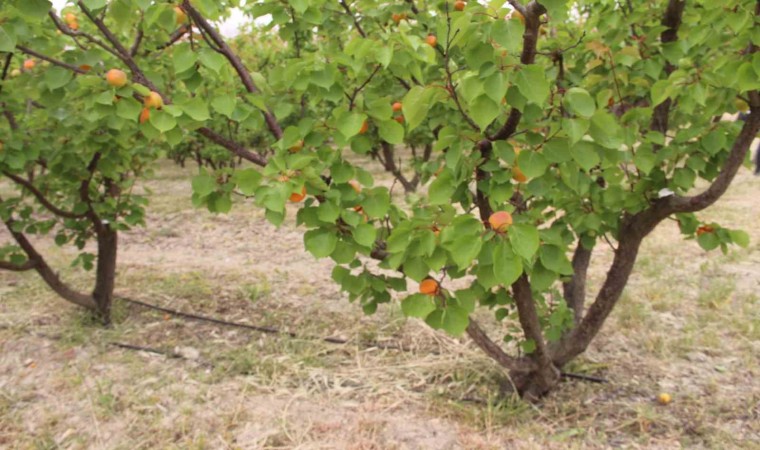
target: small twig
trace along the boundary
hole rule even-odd
[[[587,375],[570,373],[566,372],[561,372],[561,377],[570,379],[574,379],[596,383],[609,383],[609,380],[603,378]]]
[[[37,52],[33,50],[21,45],[17,45],[16,48],[22,52],[29,55],[51,63],[52,64],[65,68],[79,74],[85,74],[88,72],[78,67],[55,59]]]

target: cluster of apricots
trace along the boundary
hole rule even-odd
[[[72,30],[76,31],[80,28],[79,27],[77,16],[73,13],[69,12],[64,15],[64,19],[68,27]]]
[[[395,113],[400,113],[402,110],[403,106],[401,102],[396,102],[392,104],[392,111]],[[400,114],[394,117],[394,118],[398,123],[403,124],[404,122],[404,115]]]

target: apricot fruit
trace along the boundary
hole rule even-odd
[[[432,47],[435,47],[437,43],[437,38],[435,35],[431,34],[426,37],[426,43]]]
[[[520,168],[516,166],[514,166],[512,170],[512,178],[519,183],[523,183],[527,182],[528,179],[526,175],[522,172]]]
[[[175,16],[175,20],[177,25],[181,25],[187,21],[187,16],[185,12],[178,6],[174,6]]]
[[[403,106],[401,102],[396,102],[392,104],[392,109],[394,112],[398,112],[402,111],[402,108]]]
[[[152,90],[148,95],[144,97],[144,105],[149,108],[151,107],[159,109],[163,106],[163,100],[160,94]]]
[[[106,74],[106,80],[109,85],[115,87],[119,88],[125,86],[127,83],[127,76],[125,72],[121,70],[117,69],[110,69]]]
[[[499,232],[506,232],[508,228],[512,225],[513,221],[512,217],[510,213],[506,211],[496,211],[487,219],[492,229]]]
[[[143,124],[144,123],[149,120],[150,116],[150,109],[146,107],[147,108],[143,108],[140,114],[139,119],[139,123]]]
[[[663,405],[667,405],[672,402],[672,397],[670,394],[666,393],[661,393],[657,396],[657,400],[659,404]]]
[[[466,5],[466,2],[461,0],[459,0],[454,3],[454,9],[457,11],[463,11]]]
[[[26,59],[23,64],[23,68],[26,70],[31,70],[35,67],[36,63],[35,61],[31,59]]]
[[[419,289],[420,293],[427,295],[437,295],[439,291],[440,287],[438,282],[431,278],[425,278],[420,284]]]
[[[352,179],[353,180],[349,180],[348,183],[353,189],[357,194],[361,193],[362,189],[362,187],[360,183],[356,180]]]
[[[367,132],[368,130],[368,122],[365,120],[362,125],[359,131],[359,134],[363,134]]]
[[[301,202],[306,196],[306,190],[304,186],[300,192],[298,192],[292,193],[289,197],[289,201],[295,203]]]

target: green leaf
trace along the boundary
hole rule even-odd
[[[336,248],[338,240],[337,236],[327,229],[315,229],[307,231],[304,235],[305,248],[317,258],[323,258],[331,255]]]
[[[705,232],[698,236],[697,240],[699,244],[704,250],[709,251],[713,250],[720,246],[721,243],[719,238],[715,232]]]
[[[585,89],[579,88],[569,88],[564,97],[563,102],[570,111],[579,116],[586,118],[590,118],[596,112],[596,106],[594,101],[590,94]]]
[[[472,118],[481,130],[485,130],[500,113],[499,105],[486,95],[481,95],[473,101],[470,111]]]
[[[370,189],[364,191],[365,197],[361,204],[365,213],[371,218],[381,218],[386,215],[390,207],[390,196],[387,188],[381,187],[368,190]]]
[[[536,64],[524,66],[518,73],[516,78],[515,83],[520,92],[527,100],[540,106],[546,101],[550,93],[550,85],[546,77],[544,68]]]
[[[212,176],[208,174],[201,174],[194,177],[193,178],[191,183],[193,192],[200,197],[204,197],[216,191],[217,187],[216,179]]]
[[[587,172],[600,163],[600,158],[593,144],[583,141],[571,147],[571,153],[573,158],[578,164],[582,168]]]
[[[51,1],[46,0],[23,0],[16,2],[16,5],[21,12],[32,19],[37,20],[45,18],[52,7]]]
[[[106,6],[107,0],[83,0],[83,2],[88,9],[92,10],[96,10],[102,8]],[[22,0],[25,1],[27,0]]]
[[[166,132],[174,128],[177,124],[176,119],[170,114],[164,111],[160,111],[156,110],[151,112],[149,122],[158,130],[162,132]]]
[[[500,284],[508,286],[515,282],[523,272],[523,266],[521,261],[514,253],[510,244],[506,241],[502,240],[497,245],[494,251],[493,260],[494,274]]]
[[[432,296],[421,294],[415,294],[409,296],[402,300],[401,305],[402,312],[408,317],[414,317],[423,319],[436,309]]]
[[[733,243],[743,248],[748,248],[750,243],[750,239],[749,235],[745,231],[739,230],[729,230],[729,235]]]
[[[581,140],[588,130],[590,124],[588,120],[584,119],[574,119],[562,118],[562,128],[568,136],[571,145]]]
[[[539,247],[540,240],[538,231],[536,227],[528,224],[513,224],[508,230],[508,235],[513,249],[515,253],[523,257],[524,259],[529,260],[535,255]]]
[[[525,175],[529,178],[534,178],[542,176],[546,171],[549,164],[545,157],[540,153],[534,150],[526,150],[521,151],[517,159],[518,163],[517,164]]]
[[[572,275],[574,271],[571,264],[563,250],[556,246],[552,245],[543,245],[541,249],[540,259],[543,266],[550,270],[563,275]]]
[[[73,73],[69,70],[61,67],[52,67],[45,71],[44,77],[46,84],[50,90],[58,89],[64,86],[69,83],[73,77]]]
[[[231,118],[236,106],[236,101],[234,95],[219,95],[214,98],[211,103],[212,108],[217,112]]]
[[[448,306],[443,312],[443,319],[440,328],[442,329],[452,336],[458,336],[462,335],[469,325],[469,314],[467,310],[458,306]]]
[[[355,241],[362,246],[372,248],[374,245],[377,235],[377,229],[370,224],[361,224],[352,230],[352,233]]]
[[[403,126],[394,120],[387,120],[378,122],[378,129],[379,135],[382,139],[391,144],[399,144],[403,143],[404,135],[404,130]]]
[[[194,97],[183,103],[177,106],[181,107],[184,113],[194,120],[201,122],[206,121],[210,119],[207,103],[199,97]]]
[[[233,174],[232,180],[237,186],[241,193],[248,196],[253,195],[260,184],[263,176],[257,170],[250,168],[247,169],[239,169]]]
[[[408,129],[410,131],[417,127],[425,119],[430,108],[435,94],[434,89],[438,88],[415,86],[404,96],[402,103],[402,108],[403,114],[407,123]]]
[[[650,91],[650,94],[653,106],[657,106],[666,100],[670,97],[672,93],[673,87],[672,83],[668,80],[660,80],[655,82]]]
[[[197,54],[192,50],[188,44],[182,44],[174,47],[174,51],[172,56],[172,60],[175,72],[180,73],[192,68],[197,63]]]
[[[437,205],[450,204],[452,196],[456,190],[457,186],[453,178],[453,173],[449,170],[443,170],[435,180],[431,184],[428,190],[429,202],[432,205]]]
[[[349,112],[340,117],[337,127],[341,134],[347,139],[349,139],[359,133],[367,117],[365,114]]]
[[[14,52],[16,44],[16,39],[15,35],[8,33],[4,27],[0,26],[0,51],[5,52]]]
[[[219,72],[224,65],[226,60],[223,56],[212,50],[208,49],[203,49],[200,53],[199,59],[202,65],[212,70],[217,74],[219,74]]]

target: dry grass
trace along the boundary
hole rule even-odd
[[[367,318],[330,283],[330,261],[315,261],[302,250],[301,233],[289,223],[277,231],[252,207],[240,205],[229,216],[212,216],[189,205],[187,173],[167,164],[149,184],[153,191],[149,228],[131,231],[122,238],[118,290],[122,294],[171,307],[235,321],[276,326],[306,336],[334,336],[352,340],[345,346],[304,339],[290,339],[174,318],[122,302],[116,308],[117,323],[112,329],[100,329],[85,313],[56,299],[33,274],[0,274],[0,448],[271,448],[433,449],[550,448],[760,448],[760,230],[749,226],[760,221],[757,202],[760,180],[743,172],[723,203],[701,215],[730,227],[748,229],[753,238],[751,249],[706,254],[693,242],[681,241],[674,224],[664,224],[646,244],[626,295],[588,354],[572,364],[571,370],[605,376],[610,384],[566,383],[538,407],[500,396],[500,371],[466,340],[451,339],[403,317],[393,305]],[[131,343],[191,355],[197,349],[197,358],[173,358],[117,348],[108,342]],[[87,276],[65,269],[68,253],[52,248],[54,262],[73,283],[86,287]],[[596,251],[591,286],[598,286],[610,257],[609,248]],[[358,341],[385,340],[403,343],[411,352],[365,348]],[[661,390],[673,394],[674,402],[665,408],[652,400]]]

